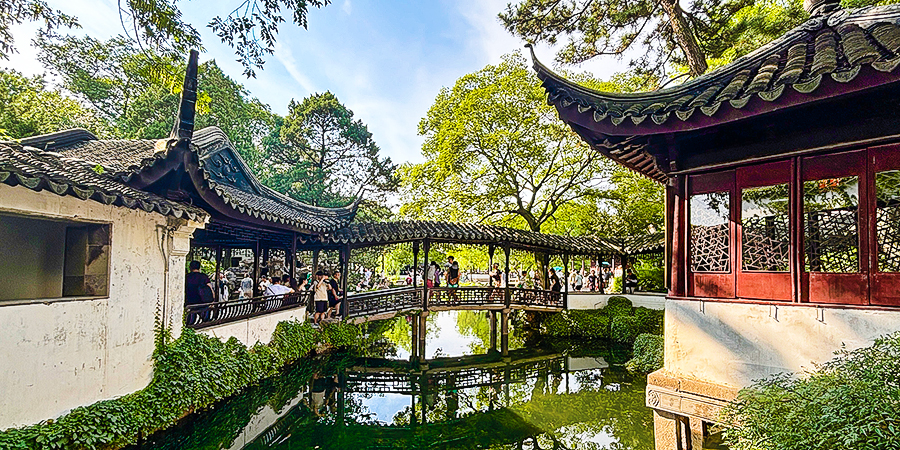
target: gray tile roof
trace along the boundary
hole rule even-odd
[[[10,142],[1,142],[0,147],[0,182],[12,186],[22,186],[35,191],[49,191],[61,196],[72,196],[85,200],[91,200],[106,204],[159,213],[164,215],[195,220],[202,220],[208,215],[204,211],[196,207],[168,200],[154,194],[135,189],[114,178],[107,173],[95,170],[95,164],[79,159]]]
[[[629,94],[602,92],[583,87],[561,77],[534,59],[534,67],[548,94],[548,100],[560,110],[571,109],[588,118],[585,122],[597,124],[596,128],[609,135],[636,136],[664,132],[663,126],[700,127],[726,120],[733,120],[740,115],[730,114],[755,101],[760,112],[775,109],[785,93],[791,91],[801,95],[815,94],[826,78],[849,90],[864,67],[880,75],[878,84],[900,80],[900,14],[900,4],[849,10],[841,9],[813,17],[779,38],[749,54],[713,71],[679,85],[650,92]],[[665,174],[647,153],[623,149],[610,157],[657,180],[665,180]]]
[[[359,205],[355,203],[343,208],[323,208],[302,203],[261,185],[244,162],[225,133],[216,127],[208,127],[193,133],[190,147],[197,155],[205,182],[227,205],[244,214],[270,222],[277,227],[287,227],[318,232],[329,232],[350,224]],[[78,158],[103,167],[113,177],[125,182],[166,157],[169,139],[153,140],[101,140],[85,130],[73,129],[23,140],[27,145],[57,152],[67,157]]]
[[[497,244],[508,243],[514,248],[547,250],[552,253],[563,253],[575,255],[603,255],[657,253],[662,251],[665,239],[661,233],[635,240],[628,245],[617,239],[583,236],[568,236],[540,233],[491,225],[464,223],[452,223],[428,221],[402,221],[390,222],[352,224],[333,233],[328,237],[327,244],[347,244],[358,247],[374,246],[428,239],[438,242],[449,242],[474,245]]]

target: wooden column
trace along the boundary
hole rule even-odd
[[[417,315],[411,321],[411,349],[410,362],[418,360],[419,334],[419,320]]]
[[[497,316],[496,311],[488,311],[487,315],[489,320],[490,340],[490,350],[496,351],[497,347]]]
[[[222,249],[220,245],[215,246],[216,264],[216,268],[215,279],[213,283],[216,290],[215,294],[215,298],[220,302],[228,300],[227,298],[225,299],[220,298],[221,289],[220,282],[220,277],[222,254]]]
[[[509,309],[503,309],[501,312],[501,354],[504,356],[508,356],[509,351],[508,346],[509,320]]]
[[[419,323],[419,339],[418,343],[419,349],[419,360],[423,362],[426,360],[426,345],[427,325],[427,321],[428,311],[423,311],[418,315]]]
[[[296,233],[292,233],[292,238],[290,250],[290,274],[291,278],[299,283],[297,280],[296,261],[296,249],[297,237]]]
[[[569,286],[570,282],[569,281],[569,269],[568,265],[569,261],[569,258],[567,254],[563,254],[562,257],[564,270],[565,284],[563,295],[563,308],[567,309],[568,302]]]
[[[345,244],[341,250],[341,283],[340,283],[342,291],[341,308],[341,315],[344,320],[349,316],[349,305],[347,300],[348,296],[347,291],[351,251],[349,244]]]
[[[509,278],[510,270],[509,266],[510,254],[510,247],[508,243],[503,246],[503,248],[505,259],[505,269],[504,267],[505,275],[504,293],[505,301],[505,305],[508,310],[511,304],[511,291],[509,286],[510,282],[510,276]]]
[[[413,255],[412,278],[412,284],[413,288],[417,288],[417,279],[418,275],[417,271],[418,267],[419,241],[413,241]]]
[[[427,312],[428,308],[429,290],[427,285],[428,281],[429,259],[430,245],[430,241],[426,238],[423,243],[423,248],[424,258],[423,256],[424,268],[423,275],[425,279],[424,281],[423,298],[423,310]]]
[[[254,291],[257,293],[253,296],[261,296],[262,294],[259,284],[260,274],[261,274],[260,267],[260,245],[258,240],[256,240],[254,250],[254,266],[253,279]]]
[[[314,276],[317,271],[318,273],[318,264],[320,249],[317,249],[313,250],[313,259],[312,263],[313,267],[312,270]]]
[[[628,255],[621,255],[622,275],[622,294],[627,294],[627,289],[625,284],[626,282],[626,272],[628,261]]]

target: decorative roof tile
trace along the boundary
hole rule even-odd
[[[207,216],[206,212],[196,207],[172,201],[148,192],[137,190],[101,171],[94,170],[95,164],[79,159],[56,153],[23,146],[17,143],[5,142],[0,144],[0,182],[13,186],[19,185],[35,191],[47,190],[61,196],[74,196],[83,200],[92,200],[100,203],[159,213],[164,215],[193,220],[203,220]]]
[[[540,233],[491,225],[464,223],[452,223],[428,221],[401,221],[391,222],[353,224],[338,230],[327,237],[327,244],[359,246],[364,247],[428,239],[438,242],[442,241],[474,245],[501,245],[507,243],[514,248],[546,250],[550,252],[578,255],[605,255],[658,253],[664,250],[664,236],[660,233],[630,238],[626,240],[585,236],[568,236]]]
[[[243,214],[270,222],[278,228],[289,228],[315,232],[329,232],[347,225],[356,214],[358,202],[342,208],[325,208],[308,205],[285,196],[259,183],[233,146],[226,134],[216,127],[209,127],[193,133],[189,147],[195,153],[200,165],[203,180],[226,204]],[[56,133],[28,138],[22,141],[28,145],[57,152],[68,158],[77,158],[93,165],[100,165],[112,177],[126,183],[136,175],[151,168],[169,154],[171,139],[149,140],[101,140],[85,130],[75,129]]]
[[[823,75],[836,82],[848,84],[854,81],[864,66],[892,75],[868,82],[882,84],[900,80],[900,22],[900,5],[885,5],[848,10],[838,9],[817,15],[775,40],[751,53],[713,71],[676,86],[645,93],[609,93],[589,89],[561,77],[543,65],[532,55],[536,72],[548,94],[548,100],[570,121],[578,120],[565,108],[572,103],[583,105],[577,112],[593,118],[592,132],[607,136],[646,136],[654,133],[653,127],[669,127],[674,116],[685,125],[677,123],[668,128],[679,130],[708,127],[714,124],[777,110],[788,85],[799,94],[814,94],[822,85]],[[653,167],[644,174],[661,182],[667,177],[661,167]],[[836,95],[859,88],[849,85],[845,88],[836,87],[821,95]],[[748,112],[741,114],[734,113],[751,103],[759,101]],[[636,161],[616,160],[633,169]],[[644,121],[646,115],[651,115],[652,121]],[[697,107],[702,111],[702,115],[696,114]]]

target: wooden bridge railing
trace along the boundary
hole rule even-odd
[[[422,307],[422,287],[411,287],[406,287],[387,289],[348,295],[347,298],[349,312],[348,317],[353,317],[378,314],[388,312],[395,312]]]
[[[227,323],[263,315],[279,311],[307,305],[312,295],[311,291],[291,293],[281,295],[257,297],[249,299],[243,299],[185,306],[185,326],[195,329],[199,329],[220,324]]]
[[[422,297],[426,289],[420,286],[414,287],[409,286],[347,295],[349,311],[348,317],[355,317],[424,308]],[[428,294],[427,307],[437,309],[460,307],[481,307],[494,308],[507,306],[506,288],[473,286],[475,287],[448,288],[444,287],[427,289]],[[510,288],[509,307],[565,309],[566,305],[564,293],[543,290]]]

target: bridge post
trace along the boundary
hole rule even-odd
[[[568,305],[569,283],[570,285],[569,276],[569,257],[567,254],[563,254],[562,256],[564,271],[564,281],[563,304],[563,309],[568,309]]]
[[[496,311],[489,311],[488,315],[490,327],[490,350],[496,351],[497,347],[497,318]]]
[[[411,320],[411,350],[410,361],[412,362],[418,360],[419,332],[419,317],[417,316]]]
[[[254,296],[261,296],[263,293],[259,285],[259,281],[261,276],[260,265],[260,249],[259,240],[256,239],[254,249],[254,272],[253,276]]]
[[[418,342],[419,348],[419,358],[420,362],[424,362],[426,359],[426,343],[427,325],[426,320],[428,315],[428,311],[424,311],[419,314],[419,330]]]
[[[423,300],[423,311],[427,311],[428,309],[429,290],[428,283],[428,273],[430,245],[430,241],[426,238],[423,242],[423,251],[424,255],[423,258],[424,265],[423,276],[425,277],[424,281]]]
[[[509,309],[502,309],[501,312],[501,352],[502,356],[508,356],[509,351],[508,347],[508,343],[509,321]]]
[[[510,285],[510,269],[509,265],[510,257],[510,247],[508,243],[506,243],[503,248],[505,259],[505,269],[504,267],[505,275],[504,291],[505,303],[505,308],[508,310],[511,304],[511,293],[509,283]]]

